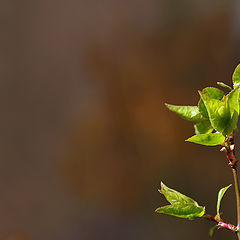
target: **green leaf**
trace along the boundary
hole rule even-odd
[[[240,88],[238,87],[237,87],[229,93],[226,97],[226,99],[228,106],[231,117],[224,131],[226,134],[231,132],[238,127],[237,126],[237,125],[239,113],[239,96]]]
[[[203,121],[194,125],[195,132],[196,134],[200,134],[211,133],[213,131],[213,127],[211,125],[210,121],[208,120],[204,121]]]
[[[217,208],[217,214],[220,218],[220,209],[221,201],[225,193],[228,189],[229,188],[233,185],[232,184],[228,185],[228,186],[221,189],[220,190],[218,193]]]
[[[210,238],[211,237],[212,237],[214,233],[215,230],[217,229],[218,225],[214,225],[216,226],[211,227],[209,231]]]
[[[239,95],[240,87],[233,90],[226,96],[220,101],[211,97],[206,93],[199,92],[200,95],[207,110],[210,122],[213,127],[216,131],[220,132],[224,135],[226,135],[233,131],[237,126],[238,117],[239,113]]]
[[[167,187],[162,181],[161,183],[161,190],[159,190],[160,193],[164,195],[168,202],[172,204],[189,204],[187,203],[198,205],[198,203],[192,199],[184,195],[177,191]]]
[[[232,88],[226,84],[222,82],[217,82],[218,85],[222,87],[227,88],[228,88],[231,92]]]
[[[240,63],[235,69],[232,77],[233,83],[233,87],[235,88],[239,86],[240,86]]]
[[[161,207],[157,209],[156,210],[157,213],[161,213],[170,215],[178,217],[183,218],[190,220],[193,220],[197,218],[201,217],[205,214],[205,210],[204,207],[193,205],[195,204],[172,204],[174,205],[169,205]]]
[[[222,134],[226,135],[230,132],[226,132],[225,129],[229,123],[230,119],[231,119],[231,115],[227,101],[227,98],[225,98],[221,101],[216,99],[211,98],[208,94],[205,94],[201,92],[199,92],[200,95],[206,107],[209,117],[211,124],[216,131],[219,132],[224,133]]]
[[[207,134],[201,134],[195,135],[186,140],[187,141],[203,145],[209,146],[213,146],[220,145],[224,142],[225,138],[222,134],[218,133],[209,133]]]
[[[221,100],[225,95],[226,94],[222,91],[216,88],[212,87],[207,87],[202,90],[202,93],[207,94],[210,98],[218,100]],[[200,113],[204,116],[202,117],[209,118],[208,116],[208,112],[205,105],[203,100],[201,99],[203,98],[201,98],[198,105]]]
[[[231,115],[231,117],[234,113],[235,110],[239,115],[239,94],[240,88],[238,87],[233,90],[226,96],[228,103]]]
[[[171,203],[171,205],[164,206],[159,208],[155,210],[156,212],[171,215],[178,217],[187,219],[192,220],[196,218],[201,217],[205,214],[205,208],[201,206],[199,206],[197,202],[175,190],[169,188],[161,182],[161,190],[158,190],[166,197],[167,201]]]
[[[226,126],[225,130],[223,132],[224,135],[228,135],[227,134],[232,132],[232,131],[237,129],[238,115],[236,111],[235,111],[232,117],[229,121],[229,122]]]
[[[219,100],[221,100],[225,95],[225,93],[221,90],[217,88],[213,87],[207,87],[205,88],[201,91],[205,94],[206,94],[212,98]]]
[[[168,104],[165,104],[169,109],[170,110],[176,113],[181,117],[187,120],[195,122],[199,122],[205,120],[199,111],[199,108],[196,106],[180,106]]]

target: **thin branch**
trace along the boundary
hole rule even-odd
[[[236,159],[235,152],[235,147],[233,135],[226,139],[225,145],[226,155],[227,153],[228,164],[232,169],[233,176],[234,182],[236,199],[237,217],[237,227],[239,230],[240,222],[240,196],[239,183],[237,171],[237,166],[238,160]],[[240,240],[240,233],[239,231],[237,232],[238,238]]]
[[[227,223],[221,220],[218,220],[214,217],[208,214],[206,214],[202,217],[206,218],[206,219],[214,222],[217,223],[218,228],[224,228],[233,232],[237,233],[239,232],[238,228],[239,227],[229,223]]]

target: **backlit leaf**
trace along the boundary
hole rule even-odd
[[[195,135],[186,140],[187,141],[203,145],[209,146],[213,146],[220,145],[224,142],[225,138],[222,134],[218,133],[209,133],[207,134],[201,134]]]
[[[208,120],[204,121],[203,121],[194,125],[195,132],[196,134],[200,134],[211,133],[213,131],[213,127],[211,125],[210,121]]]
[[[172,204],[174,205],[169,205],[161,207],[157,209],[156,210],[157,213],[161,213],[170,215],[178,217],[183,218],[190,220],[193,220],[197,218],[201,217],[205,214],[205,210],[204,207],[193,205],[195,204]]]
[[[164,195],[168,202],[170,202],[172,204],[186,204],[188,203],[198,205],[197,202],[190,198],[184,195],[177,191],[167,187],[162,181],[161,184],[161,190],[160,188],[159,192]]]
[[[175,190],[169,188],[161,182],[161,190],[158,190],[166,197],[167,201],[171,203],[171,205],[164,206],[159,208],[155,210],[157,213],[162,213],[178,217],[187,219],[192,220],[196,218],[201,217],[205,214],[205,208],[201,206],[199,206],[197,202]]]
[[[233,130],[237,129],[238,115],[236,111],[235,110],[233,115],[226,126],[226,127],[223,132],[224,135],[228,135],[227,134],[232,132]]]
[[[232,77],[234,89],[235,88],[239,86],[240,86],[240,63],[235,69]]]
[[[220,190],[218,193],[217,208],[217,214],[220,218],[220,209],[221,201],[225,193],[228,189],[229,188],[233,185],[232,184],[228,185],[228,186],[221,189]]]
[[[180,106],[168,104],[165,104],[170,110],[176,113],[181,117],[187,120],[195,122],[199,122],[205,120],[199,111],[199,108],[196,106]]]
[[[236,88],[229,93],[226,97],[228,102],[229,108],[231,115],[232,116],[235,110],[239,115],[239,95],[240,87],[238,87]]]
[[[225,98],[221,101],[216,99],[211,98],[208,94],[205,94],[201,92],[199,92],[200,95],[206,107],[209,117],[211,124],[215,130],[224,134],[225,135],[229,133],[230,132],[226,132],[225,129],[229,123],[231,116],[229,108],[227,101],[227,98]]]
[[[235,129],[237,128],[238,117],[239,115],[239,97],[240,87],[237,87],[229,93],[226,97],[226,99],[228,106],[231,117],[229,120],[228,125],[227,123],[224,131],[226,135],[227,134],[231,132]]]
[[[218,85],[222,87],[227,88],[228,88],[231,92],[232,88],[226,84],[222,82],[217,82]]]
[[[207,87],[202,90],[203,95],[204,94],[207,94],[210,98],[218,100],[221,100],[225,95],[226,94],[222,91],[216,88],[212,87]],[[198,105],[200,113],[204,116],[202,117],[208,118],[208,112],[204,103],[202,99],[201,98]]]

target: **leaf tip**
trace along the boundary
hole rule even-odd
[[[187,139],[186,138],[185,142],[192,142],[191,139],[191,137]]]
[[[169,108],[170,104],[166,103],[163,104],[168,108]]]

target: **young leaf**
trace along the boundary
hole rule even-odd
[[[174,205],[169,205],[161,207],[155,210],[157,213],[161,213],[170,215],[178,217],[183,218],[190,220],[193,220],[197,218],[201,217],[205,214],[205,210],[204,207],[200,206],[197,206],[193,204],[172,204]]]
[[[231,92],[232,88],[226,84],[222,82],[217,82],[218,85],[222,87],[227,88],[228,88]]]
[[[240,88],[238,87],[233,90],[226,96],[228,103],[231,116],[235,113],[233,112],[236,111],[239,115],[239,94]]]
[[[160,193],[164,195],[168,202],[172,204],[193,204],[197,206],[198,206],[198,203],[192,199],[184,195],[177,191],[167,187],[162,181],[161,183],[161,190],[159,190]]]
[[[187,141],[203,145],[209,146],[213,146],[220,145],[224,142],[225,138],[222,134],[218,133],[209,133],[207,134],[201,134],[195,135],[186,140]]]
[[[235,88],[239,86],[240,86],[240,63],[235,69],[232,77],[233,83],[233,87]]]
[[[208,95],[209,96],[214,99],[221,100],[225,95],[225,93],[221,90],[217,88],[213,87],[207,87],[202,90],[203,93]]]
[[[202,93],[207,94],[210,98],[218,100],[221,100],[225,95],[226,94],[222,91],[216,88],[212,87],[207,87],[202,90]],[[202,117],[209,118],[208,116],[208,112],[205,105],[203,100],[201,98],[198,104],[199,109],[200,113],[204,116]]]
[[[228,125],[227,123],[225,130],[224,128],[223,134],[226,135],[234,130],[235,130],[237,129],[238,115],[236,111],[234,111],[234,113],[231,119],[230,118]]]
[[[205,208],[201,206],[199,206],[197,202],[190,198],[174,190],[169,188],[161,182],[161,190],[159,190],[166,198],[171,204],[171,205],[164,206],[159,208],[155,210],[157,213],[162,213],[175,216],[178,217],[187,219],[192,220],[196,218],[201,217],[205,214]]]
[[[165,104],[169,109],[170,110],[176,113],[181,117],[187,120],[195,122],[199,122],[205,120],[199,111],[198,107],[196,106],[180,106],[168,104]]]
[[[217,229],[218,225],[214,225],[216,226],[211,227],[209,231],[210,238],[211,237],[212,237],[214,233],[215,230]]]
[[[233,185],[231,184],[229,185],[228,186],[221,189],[220,190],[218,193],[217,208],[217,216],[221,217],[220,216],[220,209],[221,201],[225,193],[228,189],[229,188]]]
[[[200,95],[206,107],[209,117],[211,124],[215,130],[224,134],[225,135],[226,135],[230,132],[226,132],[225,129],[229,123],[231,116],[229,108],[227,101],[227,98],[225,98],[221,101],[216,99],[211,98],[208,94],[205,94],[201,92],[199,92]]]
[[[228,106],[231,117],[229,120],[229,121],[224,130],[224,131],[226,134],[232,132],[232,130],[236,129],[237,127],[238,118],[239,114],[239,94],[240,88],[238,87],[237,87],[229,93],[226,97],[226,99]]]
[[[205,120],[207,121],[203,121],[194,125],[195,133],[197,134],[201,134],[210,133],[214,130],[213,129],[209,120]]]

